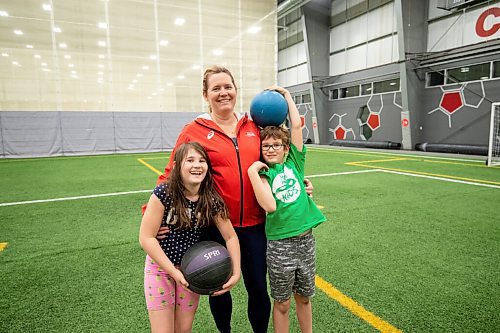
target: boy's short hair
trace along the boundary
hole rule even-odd
[[[266,140],[264,139],[270,138],[277,139],[277,140],[281,139],[283,144],[286,146],[289,146],[290,140],[290,135],[286,127],[280,126],[268,126],[261,129],[260,133],[260,137],[261,141]]]

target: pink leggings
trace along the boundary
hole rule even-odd
[[[161,310],[174,307],[178,310],[195,312],[199,303],[199,295],[177,284],[174,279],[163,271],[153,260],[148,254],[146,257],[144,275],[144,287],[147,309],[150,310]]]

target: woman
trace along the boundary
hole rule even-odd
[[[212,164],[214,186],[228,207],[232,224],[239,238],[241,253],[241,268],[245,286],[248,294],[248,317],[254,332],[267,332],[271,308],[270,299],[267,291],[266,270],[266,241],[264,225],[265,213],[256,200],[247,172],[251,164],[260,159],[260,143],[259,130],[255,123],[249,119],[247,115],[240,115],[234,111],[237,95],[237,90],[233,76],[229,70],[220,66],[213,66],[205,71],[203,79],[203,96],[209,107],[209,113],[203,114],[184,127],[179,136],[174,150],[183,143],[195,140],[205,147]],[[230,293],[226,292],[220,296],[210,297],[210,307],[219,332],[230,332],[232,302]],[[173,161],[171,158],[165,169],[165,174],[159,177],[159,182],[168,176],[172,168]],[[312,192],[312,186],[308,185],[308,192]]]

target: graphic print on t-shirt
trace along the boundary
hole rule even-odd
[[[298,199],[300,192],[300,185],[292,170],[285,166],[283,172],[278,174],[273,181],[272,186],[272,191],[277,199],[285,203],[291,203]]]

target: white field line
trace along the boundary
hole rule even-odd
[[[457,183],[500,189],[500,186],[496,185],[478,183],[433,176],[416,174],[388,170],[376,169],[369,169],[365,170],[334,173],[312,175],[308,175],[304,178],[314,178],[334,176],[366,173],[373,172],[382,172],[402,175],[432,179]],[[131,194],[151,192],[152,188],[147,190],[142,190],[123,192],[108,193],[82,196],[59,198],[40,200],[25,201],[5,203],[0,203],[0,207],[5,206],[10,206],[27,204],[42,203],[61,201],[75,200],[102,197],[125,195]]]
[[[470,185],[480,186],[492,188],[500,189],[500,186],[491,184],[486,184],[482,183],[459,180],[441,177],[426,175],[417,174],[402,172],[394,171],[390,170],[386,170],[380,169],[382,170],[377,170],[382,172],[396,174],[408,176],[418,177],[431,179],[444,181],[458,183]]]
[[[40,203],[52,202],[61,201],[74,200],[94,198],[101,197],[115,196],[133,194],[139,193],[152,192],[152,188],[147,190],[142,190],[123,192],[108,193],[91,195],[80,196],[70,197],[59,198],[40,200],[25,201],[5,203],[0,203],[0,207],[3,206],[10,206],[27,204]]]

